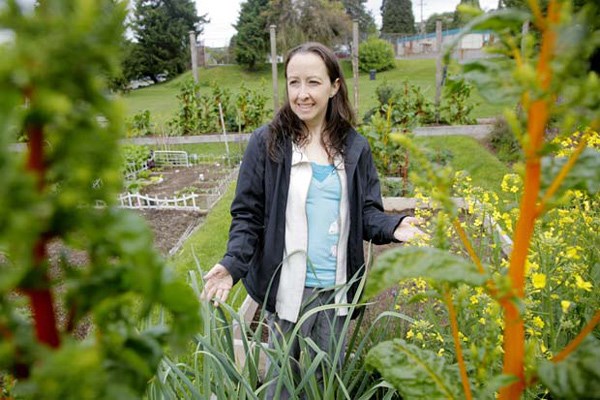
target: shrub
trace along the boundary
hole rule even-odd
[[[503,162],[512,164],[523,159],[523,153],[520,144],[512,132],[505,118],[497,118],[487,140],[488,145],[494,150],[498,158]]]
[[[391,118],[390,122],[392,127],[399,127],[403,130],[407,130],[415,126],[429,123],[434,120],[433,104],[425,98],[419,86],[413,85],[406,81],[403,82],[400,91],[385,81],[376,88],[376,95],[379,105],[365,113],[364,120],[367,124],[370,122],[373,115],[377,113],[384,117],[388,108],[391,108]]]
[[[441,110],[444,121],[449,124],[471,124],[475,123],[475,119],[470,116],[475,104],[469,100],[473,86],[460,77],[453,77],[447,79],[443,92],[442,105]]]
[[[146,109],[136,114],[130,119],[126,122],[127,130],[127,136],[132,137],[143,136],[152,134],[151,114],[149,110]]]
[[[392,45],[385,41],[377,38],[370,38],[359,46],[359,67],[361,71],[367,72],[371,70],[382,71],[388,70],[395,67],[395,54]]]

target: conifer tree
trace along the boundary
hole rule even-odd
[[[148,76],[156,82],[158,81],[157,75],[165,72],[172,76],[182,73],[189,64],[189,31],[195,31],[197,35],[202,33],[202,25],[207,22],[206,15],[198,16],[194,1],[190,0],[136,0],[132,26],[137,45],[131,56],[137,59],[137,64],[140,76]]]
[[[249,69],[254,69],[257,64],[265,60],[269,47],[269,35],[268,24],[265,12],[268,8],[269,4],[269,0],[249,0],[241,4],[241,8],[237,23],[235,26],[237,33],[235,39],[235,46],[234,55],[237,63],[245,66]]]
[[[383,0],[381,7],[382,23],[381,33],[387,33],[410,34],[415,32],[415,21],[412,9],[412,2],[409,0]]]

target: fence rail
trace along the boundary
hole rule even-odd
[[[118,199],[121,207],[137,209],[159,209],[184,210],[197,211],[201,213],[207,213],[221,197],[225,192],[231,183],[237,176],[239,168],[234,168],[226,177],[218,182],[216,187],[211,189],[206,193],[193,193],[179,197],[167,198],[160,198],[156,196],[150,196],[137,193],[125,193],[120,195]]]
[[[127,193],[119,195],[119,200],[121,207],[128,208],[139,208],[162,209],[196,210],[200,210],[198,198],[202,196],[196,194],[192,194],[180,197],[166,198],[160,198],[156,196],[149,196],[136,193]]]

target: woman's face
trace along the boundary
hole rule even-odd
[[[326,66],[322,59],[314,53],[309,52],[307,53],[297,53],[291,58],[287,66],[287,90],[289,103],[293,112],[311,129],[321,129],[325,119],[329,98],[334,96],[337,92],[339,88],[339,78],[332,84],[329,77]]]

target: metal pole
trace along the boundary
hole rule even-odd
[[[189,31],[190,48],[191,56],[192,71],[193,73],[194,81],[197,85],[198,81],[198,69],[197,56],[196,39],[196,35],[195,31]]]
[[[277,61],[276,36],[276,25],[272,24],[270,27],[270,37],[271,55],[272,73],[273,89],[273,93],[274,109],[273,107],[274,116],[277,112],[279,107],[278,92],[278,84]]]
[[[436,62],[436,84],[435,107],[435,115],[436,123],[439,123],[440,117],[440,105],[441,95],[442,73],[442,22],[439,18],[436,22],[436,51],[437,55]]]
[[[358,48],[359,38],[358,36],[359,32],[359,28],[358,19],[353,19],[353,34],[352,57],[352,61],[354,84],[354,104],[355,112],[358,113],[359,103],[359,84],[358,80],[359,76],[358,67]]]

